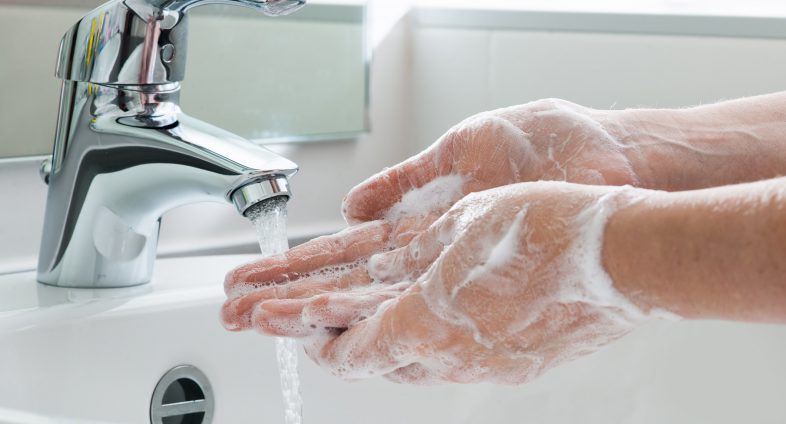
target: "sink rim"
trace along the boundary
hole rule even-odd
[[[154,308],[186,307],[198,303],[213,302],[224,297],[223,284],[225,274],[234,267],[258,259],[260,255],[224,255],[171,258],[158,260],[150,283],[139,286],[123,288],[91,289],[55,287],[37,283],[35,271],[0,275],[0,335],[43,325],[59,324],[77,319],[88,319],[92,317],[139,313]]]

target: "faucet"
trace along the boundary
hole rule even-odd
[[[140,285],[150,281],[156,253],[161,215],[168,210],[189,203],[204,201],[227,201],[244,215],[251,206],[275,197],[291,197],[288,180],[298,169],[296,164],[238,136],[186,115],[179,107],[180,82],[184,77],[187,42],[188,11],[195,6],[218,3],[255,8],[268,15],[287,14],[302,6],[306,0],[111,0],[86,15],[65,34],[61,42],[56,75],[62,81],[53,155],[42,166],[42,176],[49,186],[37,276],[38,282],[59,287],[109,288]]]

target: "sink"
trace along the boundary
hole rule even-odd
[[[221,327],[217,314],[224,298],[222,284],[225,271],[256,258],[248,254],[158,260],[152,284],[133,288],[102,290],[64,289],[36,284],[34,272],[0,276],[0,423],[148,423],[151,398],[158,381],[169,370],[179,365],[194,365],[210,380],[215,400],[214,424],[283,423],[283,410],[273,340],[251,332],[230,334]],[[397,385],[378,378],[349,384],[328,374],[300,355],[305,420],[306,424],[408,424],[501,422],[602,423],[786,422],[786,361],[786,331],[785,327],[714,322],[657,323],[642,329],[598,353],[566,365],[525,386],[459,385],[420,387]]]
[[[218,309],[224,296],[222,286],[224,273],[236,265],[252,260],[253,256],[217,256],[201,258],[166,259],[158,262],[152,284],[132,288],[99,290],[57,288],[35,283],[34,272],[0,277],[0,376],[0,408],[33,412],[46,416],[71,419],[75,422],[149,423],[150,400],[156,384],[166,371],[180,364],[195,365],[207,375],[215,393],[216,411],[214,422],[241,423],[281,422],[282,412],[273,344],[271,340],[251,333],[237,334],[225,332],[218,319]]]

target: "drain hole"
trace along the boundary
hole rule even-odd
[[[163,397],[163,404],[169,404],[178,403],[186,401],[202,400],[205,399],[204,393],[198,383],[188,378],[180,378],[171,384],[166,390]]]
[[[212,389],[206,376],[198,369],[189,365],[181,365],[167,372],[158,383],[154,391],[151,401],[150,419],[152,424],[209,424],[212,420],[214,406]]]
[[[164,417],[162,420],[162,424],[203,424],[205,412],[201,412],[199,413],[194,413],[188,414],[181,416],[176,416]]]

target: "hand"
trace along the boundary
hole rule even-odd
[[[355,226],[335,235],[310,242],[276,258],[270,258],[238,268],[227,275],[226,288],[230,298],[223,310],[224,322],[228,329],[241,330],[249,328],[251,314],[259,303],[291,290],[304,296],[353,285],[367,285],[372,281],[363,270],[370,255],[403,246],[428,227],[457,201],[469,193],[520,182],[540,180],[555,180],[591,184],[636,184],[637,179],[623,150],[610,129],[600,122],[611,122],[606,112],[591,110],[562,100],[544,100],[472,116],[450,130],[427,150],[401,164],[372,177],[351,191],[345,199],[343,209],[346,219]],[[290,284],[256,290],[262,286],[298,282],[294,287]],[[376,220],[362,227],[355,224]]]
[[[472,382],[523,383],[558,364],[593,351],[630,331],[645,315],[616,291],[601,264],[601,238],[607,216],[617,207],[630,202],[637,190],[558,183],[528,183],[507,186],[466,196],[407,246],[371,257],[368,270],[380,282],[347,289],[306,293],[311,289],[300,282],[286,284],[276,300],[266,300],[257,306],[252,325],[267,334],[306,337],[306,351],[316,362],[340,376],[351,379],[382,375],[394,381],[420,383],[447,381]]]
[[[434,182],[441,176],[457,176],[461,178],[460,192],[449,201],[439,204],[430,215],[435,219],[465,194],[519,182],[545,180],[604,185],[636,185],[638,178],[626,153],[627,148],[618,140],[628,132],[617,119],[615,112],[589,109],[563,100],[546,99],[525,104],[478,114],[463,121],[452,128],[424,152],[392,168],[373,176],[352,190],[345,199],[343,209],[346,219],[352,224],[388,217],[391,208],[402,200],[405,194]]]

